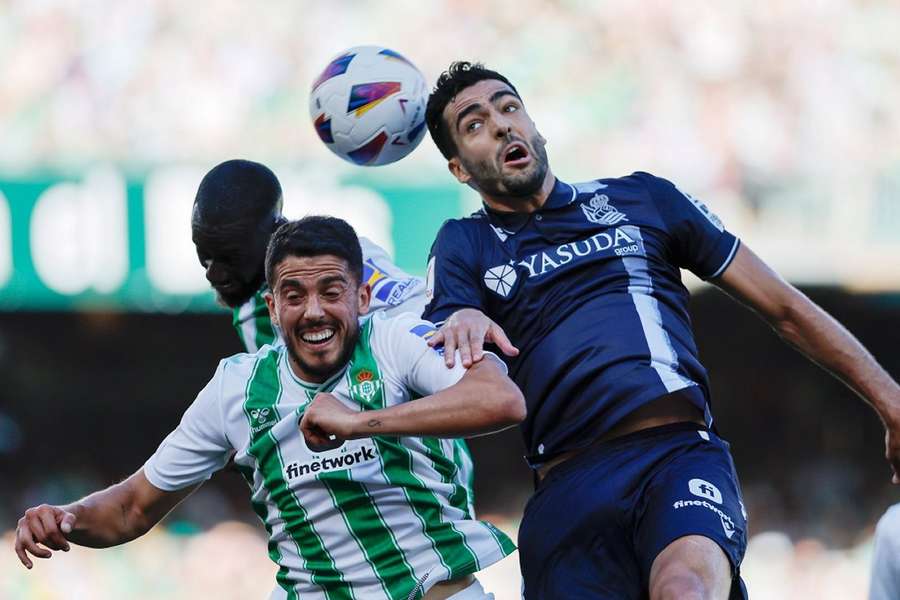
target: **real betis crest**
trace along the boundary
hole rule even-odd
[[[368,404],[372,403],[378,393],[381,389],[382,383],[380,379],[376,379],[374,374],[369,369],[361,369],[355,373],[354,378],[356,382],[349,387],[349,391],[352,396],[360,401]]]

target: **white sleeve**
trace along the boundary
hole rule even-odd
[[[869,600],[895,600],[900,597],[900,505],[893,505],[880,520],[876,528],[875,542],[872,560],[872,571]]]
[[[381,310],[390,311],[391,315],[408,311],[420,317],[426,303],[424,282],[421,278],[412,276],[397,267],[384,249],[362,236],[359,241],[362,249],[364,268],[364,280],[370,284],[372,292],[369,312],[374,313]]]
[[[437,332],[434,325],[411,314],[406,314],[382,319],[373,325],[387,328],[385,339],[390,358],[389,362],[396,378],[405,386],[420,396],[427,396],[450,387],[455,384],[462,378],[466,371],[457,351],[454,368],[448,368],[444,361],[443,348],[431,348],[426,341]],[[507,368],[500,358],[489,352],[485,352],[485,360],[495,360],[503,371],[507,373]]]
[[[215,374],[184,414],[177,428],[168,435],[144,465],[144,473],[150,483],[161,490],[172,491],[184,488],[209,479],[213,473],[224,467],[232,448],[226,437],[221,407],[221,393],[226,361],[221,361]]]

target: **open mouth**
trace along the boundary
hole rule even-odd
[[[506,147],[503,153],[503,161],[504,165],[517,166],[527,163],[530,157],[526,146],[519,142],[514,142]]]
[[[300,336],[301,340],[306,343],[312,345],[322,345],[328,343],[335,335],[335,330],[331,328],[325,328],[319,330],[303,332]]]

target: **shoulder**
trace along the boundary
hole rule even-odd
[[[284,346],[276,346],[265,344],[258,351],[251,353],[239,353],[221,360],[215,376],[222,380],[223,385],[233,384],[242,385],[251,379],[261,363],[266,362],[277,363],[280,350],[283,350]]]
[[[876,533],[879,538],[892,539],[900,539],[900,510],[900,504],[896,504],[888,508],[884,515],[880,518],[876,527]]]
[[[373,315],[369,321],[371,329],[371,340],[378,342],[390,341],[394,342],[404,338],[414,339],[416,337],[426,340],[433,335],[436,329],[434,324],[421,318],[413,313],[398,313],[389,316],[381,312]]]

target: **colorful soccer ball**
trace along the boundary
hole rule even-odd
[[[358,46],[345,51],[332,60],[313,84],[310,99],[310,114],[319,137],[329,149],[342,158],[357,165],[374,166],[395,162],[410,153],[422,139],[425,129],[425,112],[428,90],[424,77],[414,65],[398,53],[379,46]]]

